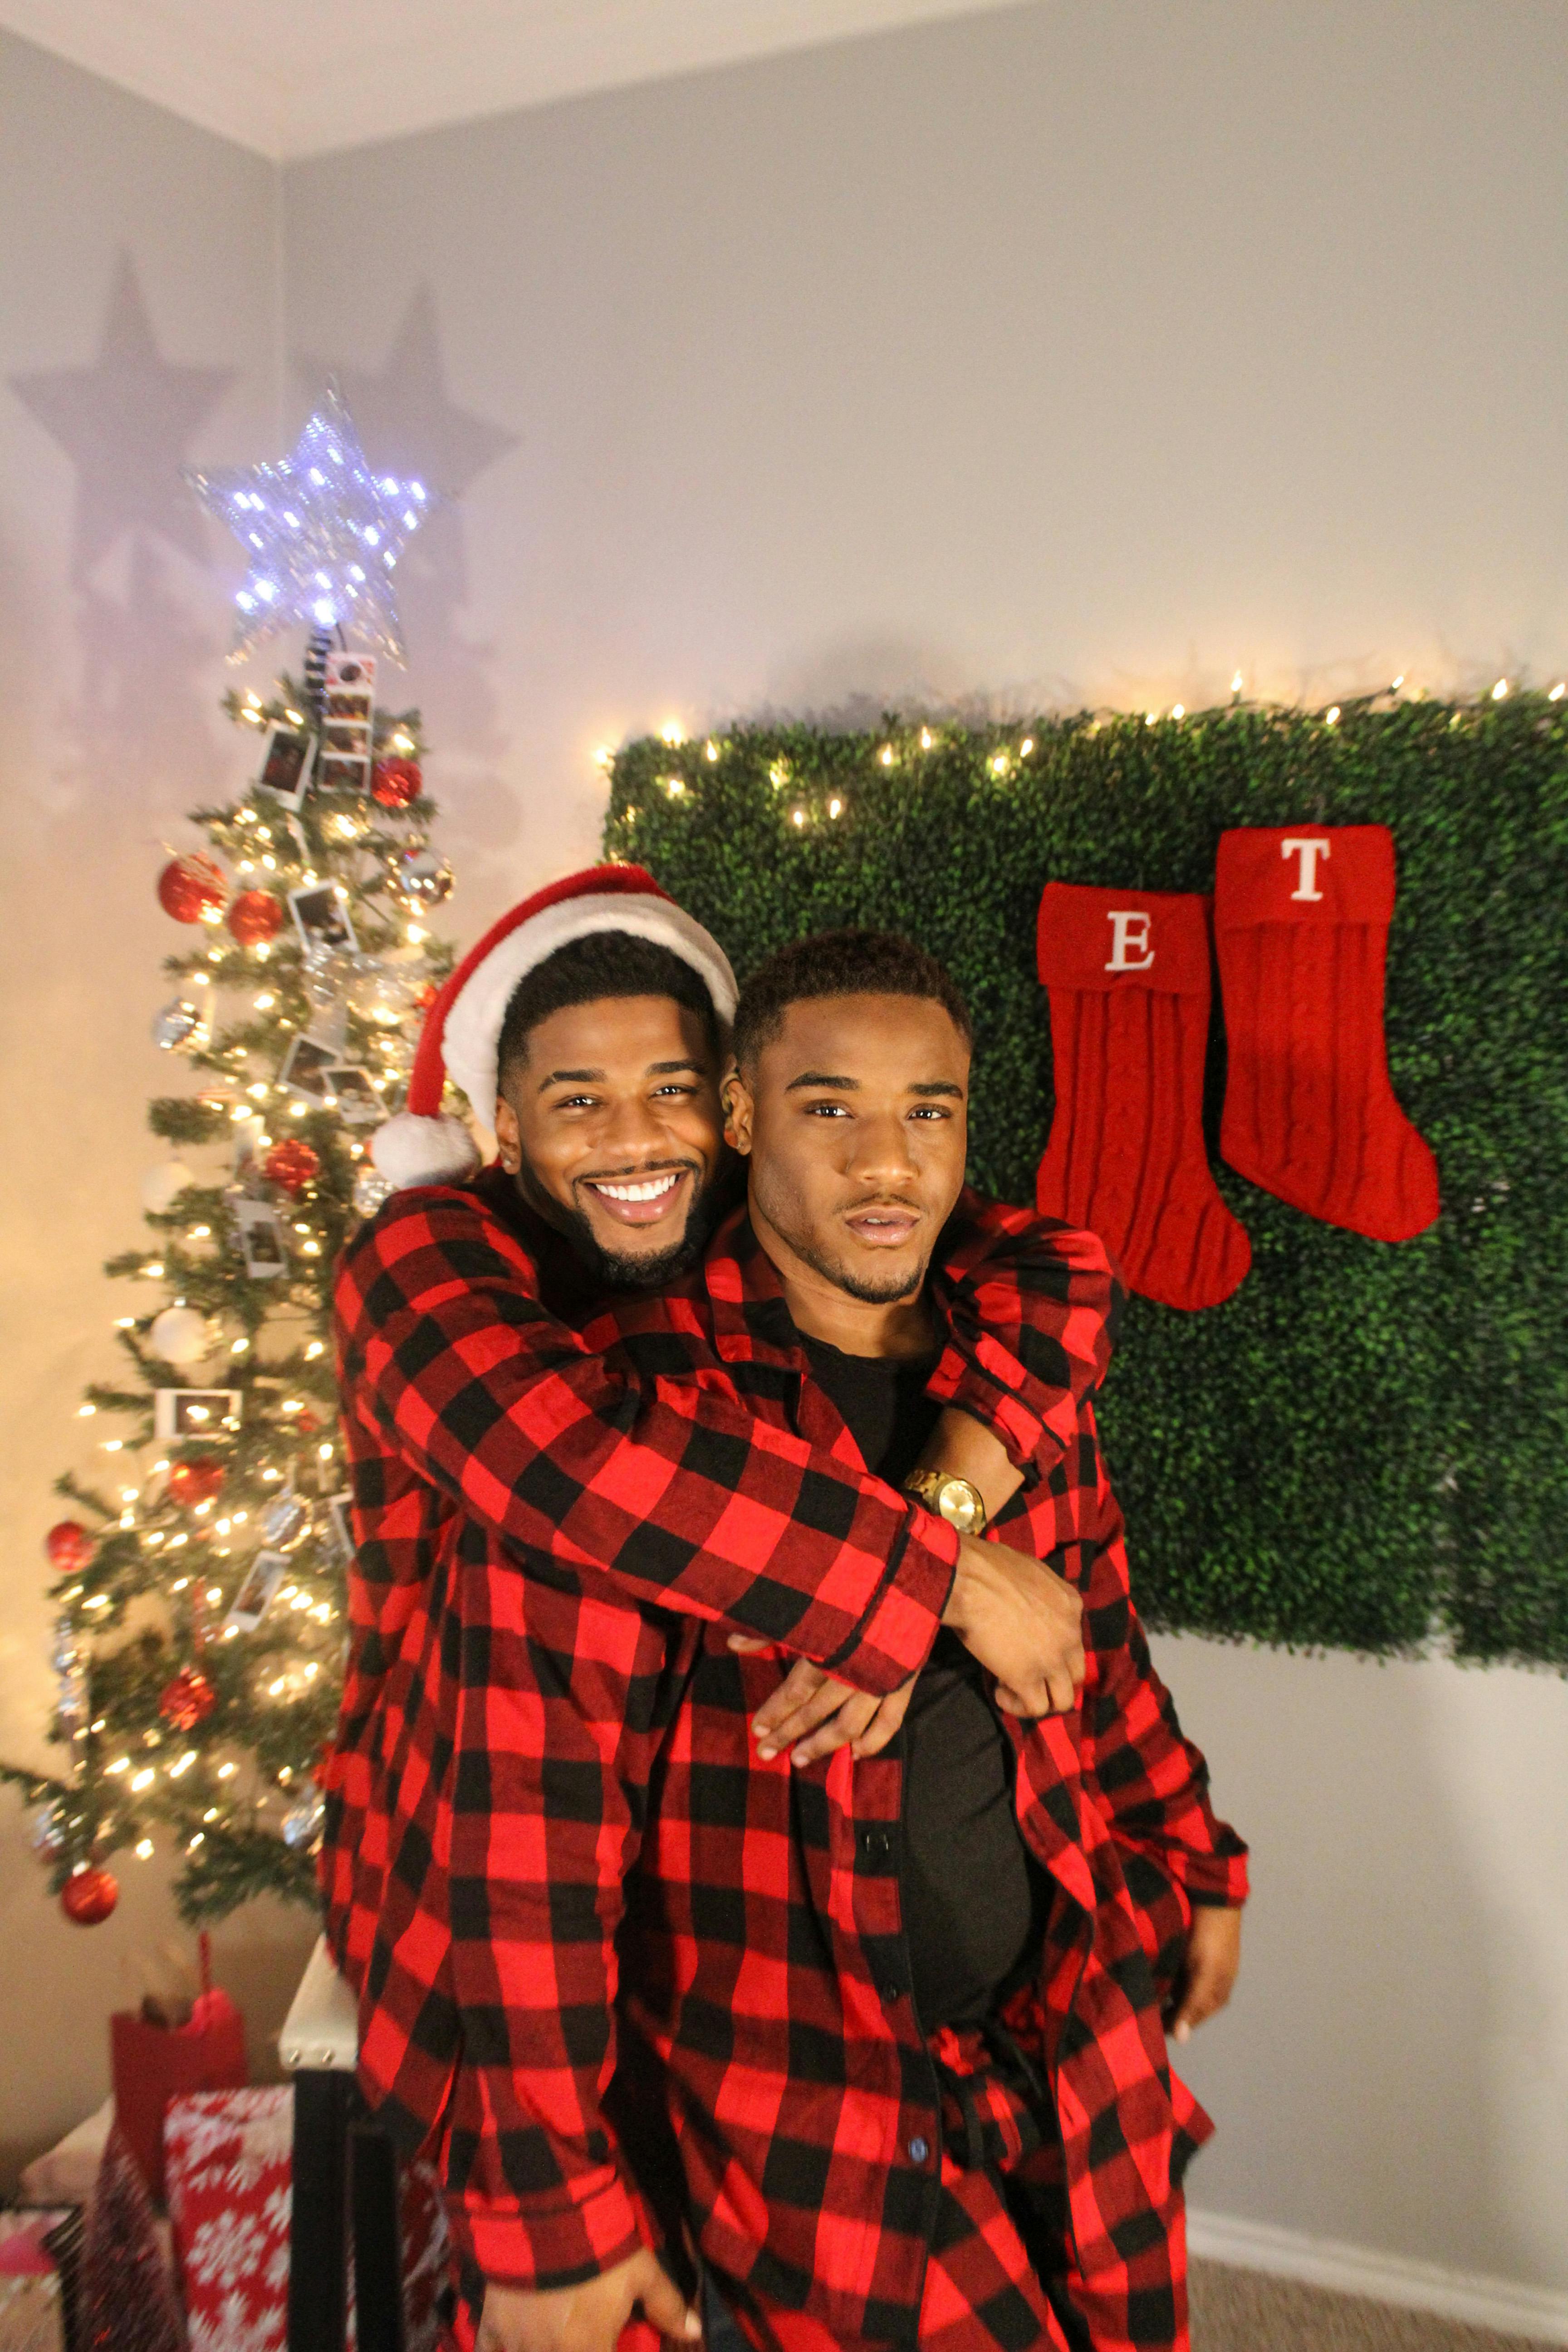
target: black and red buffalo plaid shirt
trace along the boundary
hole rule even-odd
[[[896,1883],[874,1842],[897,1822],[897,1760],[761,1768],[739,1714],[777,1683],[782,1658],[733,1659],[722,1634],[745,1629],[880,1693],[921,1665],[945,1604],[956,1548],[951,1529],[873,1480],[806,1370],[771,1270],[739,1216],[698,1275],[666,1297],[552,1311],[536,1269],[560,1252],[494,1171],[473,1185],[404,1194],[357,1236],[339,1272],[340,1362],[360,1549],[352,1593],[353,1642],[321,1869],[333,1944],[361,1998],[361,2076],[373,2101],[413,2137],[439,2134],[454,2235],[485,2277],[548,2287],[611,2265],[653,2232],[604,2110],[616,2055],[616,1934],[644,1836],[637,2020],[689,2110],[746,2143],[710,2158],[717,2194],[685,2148],[703,2241],[725,2270],[766,2274],[842,2314],[918,2307],[922,2240],[898,2187],[934,2133],[907,2126],[917,2032],[877,1969],[896,1923]],[[1119,2183],[1109,2226],[1148,2203],[1170,2136],[1171,2097],[1146,1951],[1170,1927],[1131,1902],[1117,1852],[1151,1858],[1161,1887],[1241,1899],[1241,1847],[1208,1812],[1200,1759],[1182,1742],[1131,1617],[1115,1507],[1100,1469],[1089,1398],[1106,1364],[1113,1281],[1097,1241],[965,1198],[934,1284],[949,1337],[931,1387],[994,1427],[1036,1481],[1004,1524],[1087,1589],[1093,1655],[1084,1713],[1019,1733],[1023,1829],[1063,1890],[1076,1997],[1054,1963],[1058,2094],[1080,2246],[1082,2180]],[[731,1992],[722,2057],[687,1999],[721,1951],[696,1913],[717,1903],[750,1927],[753,1890],[784,1924],[755,1954],[773,1973],[756,2013]],[[826,2167],[826,2200],[773,2196],[766,2152],[804,2137]],[[863,2227],[886,2209],[883,2252],[869,2262]],[[839,2051],[837,2086],[820,2081],[823,2036]],[[780,1814],[779,1804],[816,1809],[812,1838]],[[1141,1966],[1147,2000],[1110,1992]],[[859,2251],[833,2237],[842,2206]]]

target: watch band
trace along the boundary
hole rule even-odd
[[[976,1536],[983,1534],[989,1520],[984,1499],[975,1486],[961,1475],[936,1470],[916,1470],[905,1479],[906,1489],[963,1534]]]

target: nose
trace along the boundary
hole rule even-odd
[[[911,1184],[917,1174],[907,1120],[891,1111],[883,1118],[863,1118],[855,1123],[854,1140],[846,1173],[866,1185],[893,1190]]]
[[[669,1139],[654,1105],[640,1094],[612,1104],[595,1137],[595,1150],[611,1157],[634,1161],[640,1157],[668,1156]]]

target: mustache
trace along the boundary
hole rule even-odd
[[[668,1158],[592,1171],[573,1179],[574,1184],[634,1181],[668,1172],[701,1172],[701,1162],[694,1158]]]
[[[902,1208],[918,1214],[924,1213],[922,1204],[905,1196],[886,1192],[879,1192],[848,1204],[841,1213],[849,1214],[869,1208]]]

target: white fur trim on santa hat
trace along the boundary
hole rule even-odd
[[[380,1126],[371,1139],[370,1154],[376,1170],[397,1190],[421,1185],[462,1182],[478,1172],[481,1157],[467,1127],[451,1116],[426,1117],[401,1111]]]
[[[721,1022],[732,1023],[738,990],[728,960],[709,933],[673,902],[643,892],[594,893],[559,901],[523,922],[501,940],[473,973],[447,1010],[443,1034],[444,1059],[448,1075],[464,1090],[478,1118],[488,1127],[492,1119],[498,1087],[498,1044],[507,1007],[521,980],[559,948],[578,938],[601,931],[621,931],[666,947],[692,967],[706,984]]]

